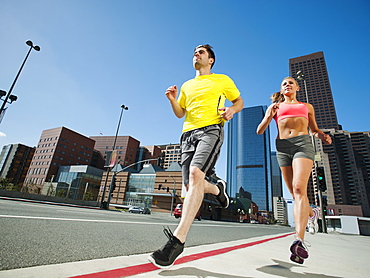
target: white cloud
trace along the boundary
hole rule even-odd
[[[6,134],[0,131],[0,137],[6,137]]]

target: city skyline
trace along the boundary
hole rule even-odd
[[[144,145],[159,145],[179,142],[182,120],[175,117],[164,95],[166,88],[174,84],[180,85],[194,76],[191,60],[192,50],[197,44],[208,43],[213,45],[217,58],[213,72],[227,74],[234,80],[245,100],[245,107],[270,104],[269,96],[278,90],[281,79],[289,74],[288,59],[320,51],[324,52],[339,124],[348,131],[365,131],[370,130],[366,112],[369,90],[365,87],[370,57],[366,54],[370,44],[369,16],[370,4],[366,1],[355,1],[348,5],[345,1],[333,4],[329,1],[310,1],[311,5],[289,1],[280,2],[268,1],[263,4],[250,1],[215,2],[211,5],[206,3],[165,1],[112,1],[108,3],[101,1],[17,1],[3,0],[0,12],[2,43],[0,47],[0,89],[7,92],[28,50],[26,41],[31,40],[42,48],[40,52],[32,52],[13,91],[19,100],[9,105],[0,127],[0,146],[19,143],[29,146],[36,146],[42,130],[64,126],[86,136],[113,136],[116,130],[121,104],[127,105],[130,109],[124,112],[119,136],[133,136]],[[216,169],[219,176],[226,179],[226,143]],[[360,101],[349,101],[349,95],[355,95]],[[200,22],[199,11],[207,10]],[[271,135],[273,141],[276,128],[272,126]]]

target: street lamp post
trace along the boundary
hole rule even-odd
[[[115,137],[114,143],[113,146],[113,151],[114,151],[116,143],[119,130],[122,117],[123,112],[124,110],[128,110],[128,107],[124,105],[121,105],[121,111],[118,123],[116,132]]]
[[[0,123],[4,115],[2,114],[4,113],[6,108],[5,107],[6,103],[8,103],[8,99],[10,99],[10,103],[11,103],[17,100],[17,97],[13,95],[11,95],[13,89],[24,66],[33,48],[36,51],[40,51],[40,47],[36,45],[37,46],[34,46],[32,41],[28,40],[26,43],[30,48],[18,72],[7,94],[5,91],[1,91],[0,95],[2,95],[1,97],[5,95],[6,95],[4,100],[2,99],[0,100],[3,100],[3,103],[0,109]]]
[[[305,77],[305,76],[302,71],[298,71],[297,74],[297,79],[299,80],[303,80],[304,82],[305,92],[306,100],[307,104],[309,102],[307,88]]]
[[[325,217],[324,213],[322,192],[320,188],[318,186],[319,199],[321,215],[322,215],[322,229],[323,233],[327,233],[327,230]],[[297,79],[299,80],[303,80],[305,89],[306,100],[307,104],[309,102],[307,88],[305,77],[305,76],[302,71],[298,71],[297,74]],[[316,146],[314,137],[312,134],[312,141],[314,149],[315,154],[315,156],[317,152],[316,150]],[[317,179],[317,163],[316,158],[314,163],[315,165],[315,176]]]
[[[175,177],[169,176],[170,177],[173,179],[174,183],[174,185],[171,196],[171,205],[170,214],[172,217],[173,213],[173,208],[174,200],[176,189],[176,180],[173,178]]]
[[[105,191],[109,174],[110,170],[110,169],[108,166],[106,177],[101,200],[101,204],[100,207],[104,209],[108,209],[109,204],[111,197],[111,191],[113,187],[113,183],[112,181],[109,187],[109,194],[108,199],[106,205],[104,205],[104,203]],[[124,110],[128,110],[128,107],[124,105],[121,105],[121,110],[119,119],[115,136],[114,143],[112,149],[112,155],[115,150],[116,144],[116,143],[121,122],[123,111]],[[112,180],[113,182],[113,178],[112,176]],[[115,178],[115,175],[114,176]]]

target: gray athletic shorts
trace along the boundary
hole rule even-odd
[[[306,158],[311,159],[313,162],[315,154],[310,135],[301,135],[286,139],[276,139],[277,159],[280,167],[292,166],[292,161],[296,158]]]
[[[219,156],[224,137],[224,131],[223,126],[216,124],[197,129],[191,130],[182,134],[180,141],[181,147],[181,159],[183,183],[185,185],[189,184],[189,172],[190,166],[195,166],[197,167],[209,177],[213,174],[215,174],[214,167]]]

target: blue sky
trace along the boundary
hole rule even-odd
[[[0,146],[17,142],[35,147],[43,130],[63,126],[87,136],[115,135],[121,104],[128,106],[129,110],[124,112],[119,135],[129,135],[141,141],[142,145],[178,143],[183,120],[174,117],[164,93],[168,86],[181,84],[195,75],[192,66],[192,51],[196,45],[208,43],[214,47],[217,61],[212,71],[229,75],[235,82],[242,94],[246,107],[270,104],[269,96],[278,90],[282,78],[288,75],[288,60],[292,58],[320,51],[324,52],[339,122],[346,131],[370,131],[368,106],[370,98],[370,90],[368,86],[370,57],[370,2],[357,0],[270,1],[232,0],[225,1],[103,0],[0,0],[0,89],[8,91],[28,50],[26,41],[31,40],[42,48],[40,52],[32,52],[13,91],[19,99],[9,106],[0,128]],[[220,176],[226,178],[225,170],[226,148],[224,148],[217,169]]]

